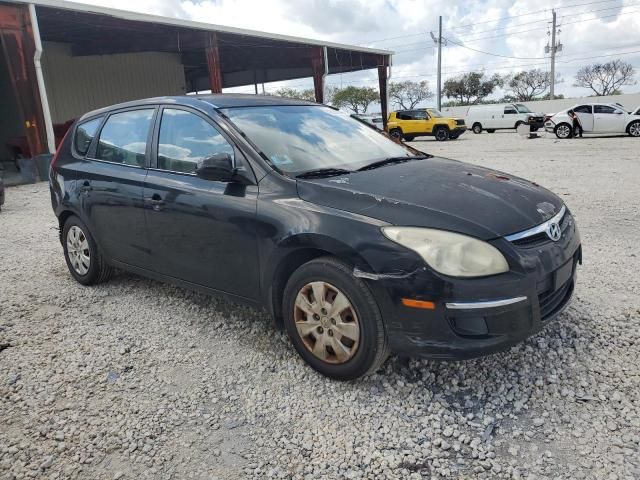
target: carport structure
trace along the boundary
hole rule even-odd
[[[257,94],[259,84],[270,82],[313,77],[316,101],[323,103],[325,75],[377,69],[383,118],[387,119],[387,82],[390,72],[392,52],[170,18],[136,13],[58,0],[11,1],[0,0],[0,37],[3,43],[0,64],[0,161],[22,149],[22,156],[52,153],[72,120],[88,110],[123,101],[159,95],[175,95],[208,90],[218,93],[227,87],[254,85]]]

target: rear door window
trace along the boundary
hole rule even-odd
[[[77,126],[74,139],[74,146],[77,153],[82,156],[86,155],[99,126],[102,121],[103,117],[99,117],[82,123]]]
[[[233,159],[234,151],[232,146],[215,127],[198,115],[184,110],[164,108],[159,131],[157,169],[183,173],[194,173],[203,159],[221,153],[228,153]]]
[[[592,112],[592,107],[589,105],[583,105],[576,107],[574,110],[574,112],[579,113],[586,113],[591,114]]]
[[[151,108],[123,112],[110,115],[101,131],[96,152],[96,159],[121,164],[140,167],[145,167],[147,141],[155,110]]]

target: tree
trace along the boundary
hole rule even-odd
[[[576,74],[574,86],[586,88],[590,89],[598,96],[612,95],[620,91],[620,87],[627,85],[633,85],[637,82],[633,79],[635,72],[633,66],[630,64],[618,59],[603,64],[597,63],[580,68]]]
[[[356,114],[365,113],[370,104],[379,101],[379,95],[376,89],[369,87],[361,87],[350,86],[340,89],[336,89],[333,94],[332,103],[334,107],[341,108],[347,107]]]
[[[292,88],[282,87],[274,92],[273,95],[283,97],[305,100],[315,102],[315,93],[314,89],[299,90]]]
[[[405,82],[391,83],[389,86],[389,97],[400,109],[412,109],[422,101],[433,97],[433,92],[430,91],[427,81],[416,82],[412,81],[403,81]]]
[[[454,98],[461,105],[466,105],[475,104],[491,94],[499,86],[503,86],[504,80],[500,75],[496,74],[484,81],[485,72],[470,72],[459,77],[451,78],[445,81],[443,88],[443,94],[449,98]]]
[[[522,71],[512,76],[507,79],[507,84],[509,88],[514,94],[516,101],[531,101],[537,96],[545,92],[550,87],[550,73],[537,69],[533,69],[528,71]]]

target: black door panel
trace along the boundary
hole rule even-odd
[[[258,187],[206,180],[193,174],[202,160],[217,153],[227,153],[239,160],[241,155],[226,136],[222,135],[211,120],[186,109],[164,107],[155,126],[152,165],[158,169],[150,169],[146,179],[144,194],[147,237],[153,259],[152,269],[157,272],[204,286],[252,299],[259,299],[259,271],[255,223]]]
[[[76,183],[84,218],[89,219],[89,229],[107,257],[135,266],[144,267],[149,266],[149,249],[147,245],[143,204],[143,187],[147,170],[139,168],[125,166],[96,161],[84,161],[79,163],[77,171],[78,179]]]

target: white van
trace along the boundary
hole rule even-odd
[[[522,104],[516,103],[510,104],[474,105],[470,106],[465,117],[465,123],[474,133],[478,134],[485,130],[490,133],[494,132],[498,129],[516,129],[522,123],[528,123],[531,127],[531,131],[536,131],[544,126],[544,115],[533,113],[529,108]]]

